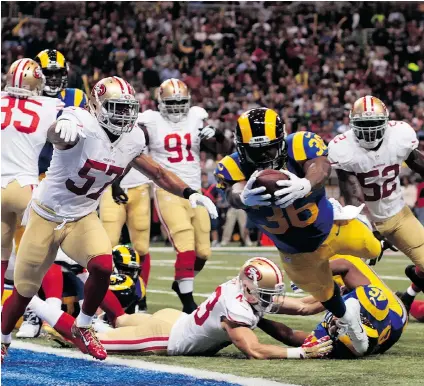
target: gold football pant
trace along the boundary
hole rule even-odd
[[[211,229],[210,218],[206,208],[199,206],[196,208],[192,208],[188,200],[172,194],[160,188],[155,188],[154,198],[159,217],[166,230],[173,245],[176,251],[180,253],[194,250],[197,257],[207,260],[211,254],[210,243],[210,231]]]
[[[28,222],[17,256],[14,274],[14,284],[19,294],[25,297],[30,298],[38,292],[45,274],[56,258],[57,251],[60,245],[66,255],[85,267],[92,258],[101,255],[110,255],[112,247],[108,236],[95,212],[91,213],[77,221],[67,223],[60,229],[56,229],[59,224],[45,219],[31,209]]]
[[[146,354],[167,355],[167,350],[168,342],[172,328],[183,312],[172,309],[163,309],[151,315],[143,314],[123,315],[117,319],[117,324],[121,327],[102,333],[98,333],[97,335],[104,347],[109,352],[122,352],[129,351],[138,352],[141,354]]]
[[[128,203],[119,205],[115,203],[112,197],[112,192],[110,186],[106,191],[101,198],[100,207],[100,218],[113,246],[118,245],[123,225],[126,223],[127,225],[132,245],[139,255],[143,256],[147,254],[149,249],[150,229],[150,197],[149,192],[150,188],[150,184],[144,184],[140,186],[128,189]]]
[[[403,253],[410,258],[413,263],[420,268],[421,271],[424,271],[424,228],[406,204],[403,209],[397,214],[382,222],[376,223],[377,230]]]
[[[338,254],[343,255],[351,255],[362,258],[369,259],[377,258],[381,252],[381,247],[380,243],[374,236],[367,226],[355,219],[348,222],[344,222],[343,225],[334,224],[328,237],[316,251],[307,253],[289,254],[279,251],[282,260],[284,269],[291,280],[299,287],[308,292],[321,302],[325,302],[331,298],[333,294],[334,288],[332,273],[329,263],[329,259],[333,256]]]
[[[20,224],[24,212],[32,196],[32,186],[28,185],[21,187],[18,182],[15,180],[6,186],[6,188],[2,188],[1,205],[1,249],[1,261],[8,261],[12,252],[13,240],[17,228]],[[18,235],[17,246],[25,228],[21,227],[20,232]]]

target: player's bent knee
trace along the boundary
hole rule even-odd
[[[132,245],[136,252],[141,256],[142,256],[146,255],[149,251],[149,243],[144,241],[136,241],[132,243]]]
[[[112,255],[108,254],[104,254],[106,255],[99,255],[92,258],[90,260],[87,265],[88,270],[91,275],[94,274],[105,276],[109,276],[112,274],[113,266],[112,259]]]
[[[200,259],[205,260],[207,261],[211,255],[211,249],[208,247],[204,247],[202,248],[196,248],[196,257]]]
[[[37,294],[41,286],[41,281],[39,285],[33,282],[24,281],[20,281],[15,283],[15,287],[17,292],[22,296],[26,298],[31,298]]]

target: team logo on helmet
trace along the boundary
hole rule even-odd
[[[255,267],[251,265],[248,265],[244,270],[244,275],[245,273],[246,277],[253,281],[255,281],[253,280],[259,281],[262,279],[262,275],[260,271]]]
[[[98,98],[99,97],[105,94],[107,90],[104,84],[97,84],[93,89],[93,94],[97,94]]]
[[[40,68],[38,67],[34,69],[34,75],[33,73],[34,78],[39,79],[43,78],[42,77],[42,72]]]

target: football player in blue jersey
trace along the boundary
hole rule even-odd
[[[83,107],[87,104],[87,96],[82,90],[74,88],[67,88],[68,78],[68,64],[63,54],[55,49],[47,49],[40,52],[34,59],[40,66],[46,81],[42,95],[50,97],[57,98],[64,102],[65,106],[64,107],[72,106]],[[39,162],[39,172],[42,177],[47,170],[50,163],[53,152],[53,148],[50,143],[46,143],[40,155]]]
[[[227,199],[233,207],[244,209],[250,219],[262,231],[270,237],[280,252],[284,268],[291,280],[299,287],[308,292],[321,302],[325,308],[338,318],[337,325],[346,330],[357,353],[365,353],[368,348],[368,340],[361,323],[359,302],[354,300],[347,309],[338,287],[333,281],[328,259],[337,254],[347,254],[369,259],[377,259],[382,251],[380,243],[366,226],[356,219],[345,221],[334,221],[334,209],[326,195],[324,186],[330,174],[331,167],[327,157],[327,147],[319,136],[311,132],[299,132],[286,136],[283,122],[276,112],[267,108],[254,108],[242,114],[237,121],[235,144],[237,150],[234,154],[225,157],[218,163],[215,173],[219,186],[227,188]],[[281,188],[274,193],[274,197],[265,193],[266,188],[262,186],[254,186],[259,171],[266,169],[280,170],[290,178],[276,182]]]

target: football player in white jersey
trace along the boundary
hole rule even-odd
[[[205,123],[209,115],[203,108],[196,106],[190,106],[191,97],[187,86],[180,80],[171,78],[162,83],[158,92],[159,111],[148,110],[139,114],[138,123],[145,133],[149,153],[154,160],[177,175],[195,191],[201,191],[200,145],[202,140],[207,144],[217,150],[225,151],[229,144],[224,135]],[[187,202],[155,185],[154,190],[154,200],[160,219],[166,230],[177,254],[175,266],[175,280],[172,287],[177,293],[183,305],[183,312],[191,313],[197,306],[193,298],[193,277],[201,271],[210,255],[210,219],[206,210],[201,207],[194,209],[189,206]]]
[[[284,294],[283,275],[278,266],[269,259],[258,257],[249,260],[244,264],[237,277],[217,287],[214,293],[189,315],[175,309],[163,309],[152,315],[142,314],[127,315],[122,313],[115,320],[115,329],[102,327],[102,331],[96,334],[108,352],[139,352],[143,354],[170,355],[213,355],[228,345],[233,344],[249,358],[260,359],[298,359],[323,357],[332,350],[332,343],[328,336],[305,342],[308,334],[302,331],[295,331],[281,323],[273,322],[265,324],[270,336],[278,335],[280,341],[294,348],[287,348],[276,345],[261,344],[252,330],[260,326],[265,314],[277,312],[281,298]],[[33,303],[38,315],[48,320],[58,332],[81,348],[79,342],[72,337],[70,331],[72,317],[60,311],[53,310],[42,300],[34,298]],[[316,305],[308,313],[313,314]]]
[[[1,206],[2,210],[1,225],[1,262],[1,292],[3,296],[4,284],[4,277],[12,250],[13,239],[16,228],[20,225],[23,214],[31,198],[33,189],[38,185],[38,158],[47,138],[47,132],[50,126],[56,119],[57,114],[65,105],[58,99],[41,96],[45,82],[40,66],[34,60],[23,58],[12,63],[6,77],[5,91],[1,93],[1,131],[1,185],[2,189]]]
[[[91,321],[108,288],[112,267],[111,242],[96,212],[101,195],[114,179],[122,174],[129,164],[150,178],[158,185],[174,194],[188,199],[192,206],[205,205],[212,216],[217,216],[216,208],[212,202],[192,189],[173,173],[163,168],[143,152],[145,145],[144,133],[137,127],[133,130],[138,114],[139,105],[134,96],[134,89],[124,80],[117,77],[108,77],[98,82],[94,87],[90,96],[89,109],[70,107],[65,109],[59,119],[49,128],[47,136],[54,145],[53,158],[46,176],[35,191],[26,215],[27,225],[18,253],[14,279],[15,289],[3,306],[1,326],[2,360],[11,341],[11,333],[17,321],[34,295],[38,292],[43,277],[54,260],[59,246],[71,258],[88,269],[90,274],[85,285],[82,309],[72,329],[73,335],[81,340],[89,353],[99,359],[105,359],[107,355],[91,328]]]
[[[417,149],[418,141],[415,131],[408,123],[401,121],[389,121],[389,111],[381,100],[372,96],[365,96],[355,102],[350,113],[350,130],[335,137],[329,144],[329,159],[332,165],[336,170],[338,175],[341,193],[344,197],[346,204],[359,205],[365,202],[369,213],[369,217],[378,233],[411,259],[415,265],[416,275],[424,282],[424,227],[416,218],[404,201],[401,192],[399,174],[404,161],[410,168],[424,177],[424,155]]]

